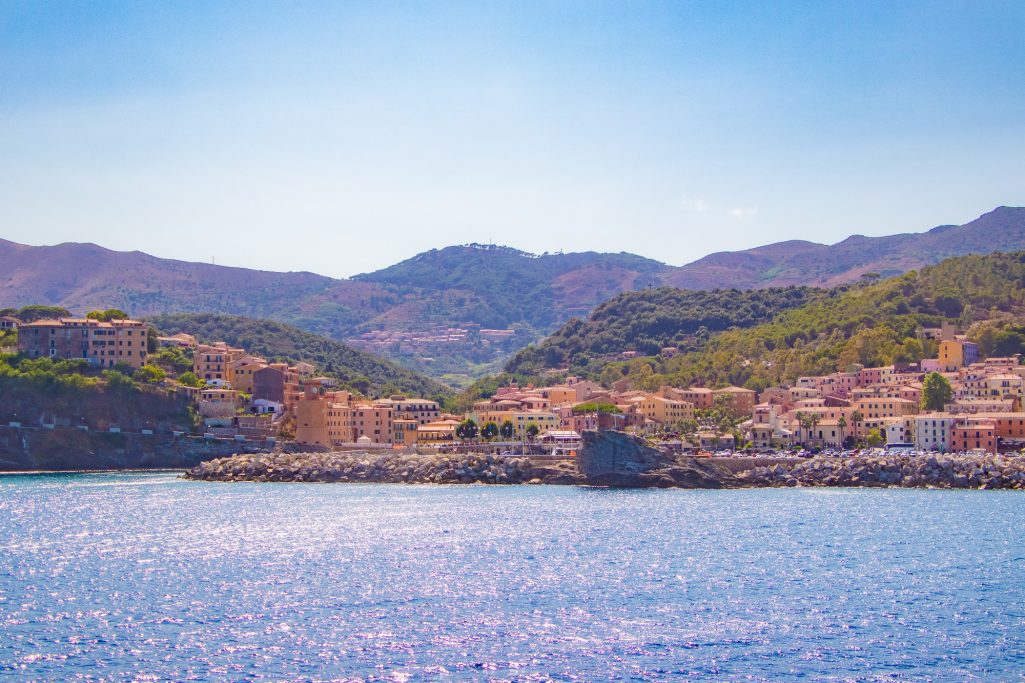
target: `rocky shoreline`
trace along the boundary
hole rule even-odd
[[[1025,489],[1025,458],[998,456],[932,455],[924,456],[889,455],[877,457],[840,458],[817,458],[799,461],[789,468],[778,464],[770,467],[758,467],[739,473],[738,477],[746,486],[775,487],[793,486],[810,487],[877,487],[979,489]]]
[[[709,458],[679,458],[666,467],[658,467],[630,481],[584,475],[572,461],[539,464],[527,458],[504,458],[480,455],[421,455],[350,452],[343,453],[243,454],[207,461],[185,472],[186,479],[229,482],[327,482],[441,484],[538,484],[678,488],[831,487],[880,487],[974,489],[1025,489],[1025,459],[996,456],[912,456],[898,455],[844,459],[821,458],[757,467],[733,473]]]

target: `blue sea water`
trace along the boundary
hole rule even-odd
[[[448,487],[383,485],[226,484],[191,482],[166,474],[0,476],[0,679],[16,681],[669,681],[996,681],[1025,680],[1025,494],[1015,492],[816,489],[713,491],[621,491],[564,487]]]

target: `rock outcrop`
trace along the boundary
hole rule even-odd
[[[637,487],[724,488],[742,485],[735,475],[707,459],[674,456],[652,447],[641,438],[617,431],[588,432],[583,433],[583,446],[577,457],[577,466],[585,484],[598,486]]]

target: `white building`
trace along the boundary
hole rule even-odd
[[[915,417],[915,436],[914,441],[916,448],[921,450],[947,452],[951,451],[951,434],[953,426],[957,420],[957,416],[940,413],[919,415]]]

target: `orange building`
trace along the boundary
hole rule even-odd
[[[997,453],[997,444],[996,423],[991,419],[974,417],[967,420],[956,423],[951,430],[951,447],[953,451],[982,450],[991,453]]]

